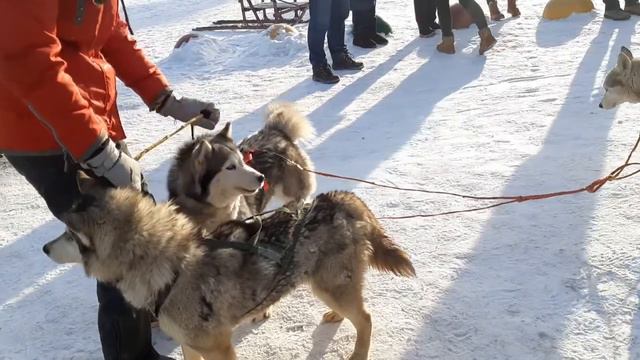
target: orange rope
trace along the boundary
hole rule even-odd
[[[605,177],[596,180],[586,186],[578,189],[539,194],[512,196],[478,196],[451,192],[402,187],[380,184],[373,181],[352,177],[339,175],[305,168],[293,161],[281,155],[271,151],[263,150],[258,150],[255,152],[265,152],[280,157],[288,163],[304,171],[325,177],[338,179],[362,183],[378,187],[403,191],[452,196],[457,197],[476,200],[507,200],[492,205],[467,209],[428,214],[418,214],[402,216],[393,216],[381,217],[378,219],[397,219],[424,218],[479,211],[488,209],[513,203],[520,203],[528,201],[540,200],[563,196],[576,194],[584,192],[594,193],[601,189],[607,182],[621,180],[640,173],[640,169],[625,175],[621,175],[624,170],[629,167],[640,166],[640,163],[631,163],[630,161],[640,143],[640,135],[629,154],[624,164],[616,168]]]

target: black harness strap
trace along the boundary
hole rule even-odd
[[[179,276],[179,273],[174,273],[174,276],[171,282],[166,285],[157,295],[153,313],[156,318],[158,318],[160,309],[166,300],[169,295]]]

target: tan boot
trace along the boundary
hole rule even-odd
[[[440,52],[447,54],[454,54],[455,52],[454,37],[452,36],[444,36],[442,37],[442,41],[441,43],[437,45],[437,50]]]
[[[495,21],[499,21],[505,18],[505,16],[501,13],[495,0],[491,0],[493,1],[488,2],[488,4],[490,12],[490,16],[491,20]]]
[[[480,40],[481,38],[479,49],[479,54],[482,55],[496,44],[497,41],[492,34],[489,28],[485,28],[479,31]]]
[[[507,11],[513,16],[511,17],[517,17],[521,15],[520,11],[517,7],[516,4],[516,0],[508,0],[508,7]]]

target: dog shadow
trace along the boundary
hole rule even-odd
[[[576,304],[593,285],[583,274],[588,266],[585,240],[595,206],[595,199],[591,194],[564,199],[496,209],[492,214],[471,253],[466,259],[466,266],[458,272],[455,279],[425,318],[416,340],[416,346],[403,354],[402,359],[423,359],[425,353],[445,358],[468,359],[526,359],[531,358],[550,359],[563,358],[559,350]],[[635,30],[631,26],[620,29],[611,48],[614,27],[604,22],[581,60],[564,102],[550,128],[539,152],[525,161],[511,177],[503,192],[506,196],[530,192],[532,184],[538,185],[541,192],[565,187],[567,181],[578,184],[588,183],[602,174],[608,134],[616,111],[604,112],[597,108],[599,99],[593,99],[591,93],[604,60],[607,70],[615,65],[619,47],[628,43]],[[589,293],[593,313],[606,314],[596,293]],[[550,229],[554,236],[536,237],[539,228]],[[581,124],[588,124],[593,130],[576,133]]]

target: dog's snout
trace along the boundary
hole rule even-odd
[[[257,179],[259,183],[261,183],[265,180],[265,176],[261,174],[257,176]]]
[[[599,108],[603,108],[603,104],[601,102],[599,105]]]
[[[48,255],[49,255],[50,251],[49,247],[47,246],[49,245],[44,245],[42,249],[45,254]]]

